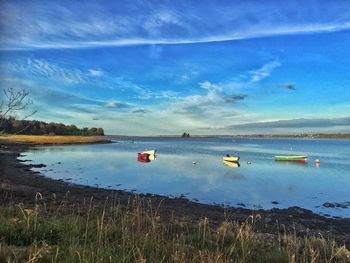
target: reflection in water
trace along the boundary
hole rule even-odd
[[[206,203],[245,204],[248,208],[259,207],[267,208],[276,207],[287,207],[297,205],[321,213],[350,217],[350,209],[340,208],[326,208],[321,205],[327,202],[336,203],[343,203],[350,200],[350,177],[348,176],[350,168],[350,140],[344,140],[265,139],[239,139],[221,138],[199,139],[133,139],[133,143],[126,139],[120,140],[114,144],[82,145],[40,147],[28,151],[23,159],[28,159],[37,164],[47,164],[46,168],[32,168],[52,178],[66,180],[70,178],[74,183],[109,188],[135,190],[140,193],[149,193],[166,195],[179,196],[183,193],[188,193],[187,197]],[[287,155],[298,154],[308,154],[310,161],[306,164],[274,162],[274,154],[283,152]],[[145,148],[158,149],[158,158],[154,157],[157,161],[150,160],[145,166],[135,160],[135,153]],[[228,152],[233,152],[240,156],[241,161],[238,169],[228,169],[232,167],[223,165],[223,156]],[[315,159],[322,161],[322,166],[315,167]],[[272,205],[272,201],[279,202]],[[292,146],[293,152],[289,151]]]
[[[224,164],[225,165],[229,167],[236,168],[240,167],[240,166],[239,162],[227,161],[224,160],[223,162]]]
[[[283,167],[294,166],[301,166],[301,167],[309,165],[308,164],[308,163],[304,161],[277,161],[275,160],[276,165],[279,165]]]

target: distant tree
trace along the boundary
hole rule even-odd
[[[104,136],[104,132],[103,128],[97,128],[97,135],[102,136]]]
[[[185,132],[184,132],[181,137],[184,138],[189,138],[190,136],[190,134]]]
[[[62,123],[52,123],[54,122],[47,123],[42,121],[32,120],[17,120],[13,117],[7,117],[0,126],[0,131],[9,134],[18,134],[18,133],[30,135],[42,135],[46,134],[53,135],[70,135],[99,136],[103,136],[105,131],[101,128],[86,128],[80,129],[73,125],[66,125]]]

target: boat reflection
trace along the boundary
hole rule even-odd
[[[229,167],[236,168],[240,167],[240,166],[239,162],[224,161],[223,162],[224,165]]]

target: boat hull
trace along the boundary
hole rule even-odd
[[[150,162],[149,156],[150,156],[149,154],[145,153],[138,153],[138,161],[141,162]]]
[[[302,162],[307,162],[307,158],[309,157],[306,156],[275,156],[275,160],[278,161],[285,161]]]

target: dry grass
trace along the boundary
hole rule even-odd
[[[7,202],[0,205],[0,262],[126,262],[177,262],[182,263],[269,262],[284,263],[309,262],[350,262],[350,251],[343,246],[339,246],[333,241],[320,236],[307,236],[301,239],[290,233],[284,233],[276,239],[257,238],[254,228],[259,216],[250,216],[242,223],[231,221],[225,221],[218,227],[210,227],[209,220],[205,217],[198,221],[185,223],[172,219],[168,222],[163,222],[159,212],[159,207],[153,207],[150,200],[136,196],[130,199],[126,208],[121,207],[116,196],[107,199],[104,204],[93,203],[93,199],[87,200],[82,204],[68,205],[67,200],[45,199],[38,193],[35,199],[35,204],[29,206]]]
[[[19,143],[34,144],[67,144],[88,143],[98,143],[109,142],[111,141],[103,137],[95,136],[63,136],[41,135],[3,135],[1,136],[0,137],[0,141],[15,142]]]

